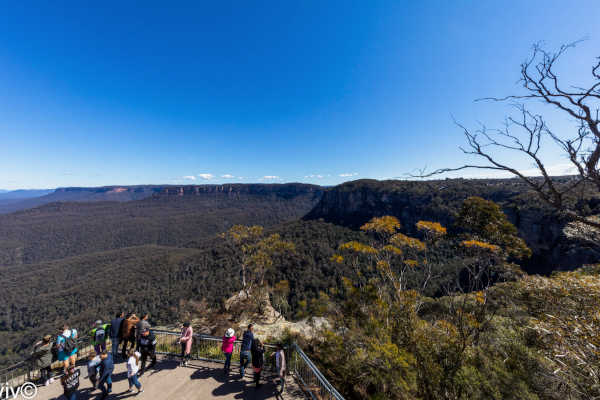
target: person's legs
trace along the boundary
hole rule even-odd
[[[251,358],[250,353],[249,351],[244,351],[240,353],[240,372],[241,376],[244,376],[245,372],[245,370]]]
[[[148,353],[144,351],[142,351],[141,356],[141,362],[140,373],[143,373],[145,370],[146,362],[148,355]]]
[[[72,392],[68,398],[68,400],[77,400],[78,396],[77,391]]]
[[[119,353],[119,339],[117,338],[111,338],[111,344],[112,350],[113,360],[116,360]]]
[[[184,364],[186,360],[186,343],[182,342],[181,345],[181,365],[185,365]]]
[[[103,399],[107,397],[108,395],[108,390],[107,386],[106,381],[102,381],[99,385],[99,389],[101,390],[102,394],[101,398]]]
[[[230,366],[232,353],[224,353],[225,357],[225,363],[224,368],[227,372],[228,371],[230,370]]]
[[[108,392],[109,393],[113,392],[112,391],[112,375],[109,375],[106,380]]]
[[[151,350],[149,353],[150,358],[151,360],[150,364],[148,368],[153,368],[157,362],[157,358],[156,355],[155,350]]]
[[[141,383],[140,383],[138,378],[135,374],[132,378],[132,384],[140,391],[142,387]]]
[[[69,368],[70,364],[70,359],[68,356],[63,362],[64,373],[66,374]]]
[[[279,392],[280,394],[283,393],[285,384],[285,375],[283,374],[281,375],[280,376],[280,387]]]

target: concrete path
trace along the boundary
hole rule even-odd
[[[240,378],[238,366],[232,366],[232,372],[228,378],[224,375],[222,364],[197,361],[191,361],[189,367],[179,367],[176,360],[163,359],[159,361],[154,370],[149,370],[139,379],[143,386],[144,392],[137,395],[135,388],[133,393],[126,393],[128,386],[126,371],[126,364],[122,362],[116,365],[113,377],[113,391],[107,399],[120,399],[143,400],[166,399],[193,400],[206,399],[250,399],[254,400],[273,399],[288,400],[307,399],[292,378],[288,377],[284,394],[278,396],[271,374],[261,380],[262,386],[256,389],[252,380],[252,373],[248,371],[244,379]],[[79,400],[94,399],[100,398],[101,391],[97,390],[92,391],[85,367],[79,367],[81,371]],[[47,387],[40,387],[36,400],[64,399],[61,383],[57,381]]]

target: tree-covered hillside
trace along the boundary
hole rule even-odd
[[[258,224],[270,226],[286,221],[298,219],[309,211],[320,197],[321,189],[317,186],[297,184],[281,185],[238,185],[182,187],[164,189],[153,197],[129,202],[81,202],[53,203],[30,209],[0,216],[0,265],[25,264],[114,249],[151,244],[170,246],[185,246],[188,242],[209,237],[225,230],[235,224]]]

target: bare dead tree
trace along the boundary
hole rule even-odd
[[[501,102],[510,101],[516,111],[515,116],[507,117],[500,129],[490,129],[483,125],[473,132],[457,122],[466,137],[467,146],[459,148],[466,154],[476,156],[483,160],[483,164],[469,164],[454,168],[444,168],[428,173],[424,171],[412,176],[423,178],[454,171],[469,169],[483,169],[509,172],[523,181],[547,204],[570,219],[600,229],[600,222],[586,214],[584,210],[575,206],[572,200],[579,191],[583,194],[587,188],[600,192],[600,121],[599,117],[600,101],[600,56],[591,69],[591,82],[588,88],[569,86],[567,90],[559,81],[555,68],[558,60],[569,49],[575,47],[576,43],[561,46],[557,52],[552,53],[545,50],[538,44],[534,45],[531,57],[521,64],[520,82],[525,90],[524,95],[512,95],[500,98],[493,98],[478,99]],[[543,140],[548,138],[557,144],[577,172],[566,184],[557,182],[550,174],[540,155]],[[551,106],[573,121],[575,125],[572,131],[557,133],[551,129],[543,116],[532,112],[526,107],[525,101],[536,100]],[[530,159],[542,177],[531,177],[507,163],[501,161],[497,151],[508,151],[520,153]]]

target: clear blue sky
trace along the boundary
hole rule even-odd
[[[519,64],[528,55],[531,44],[544,39],[550,48],[585,37],[590,38],[569,54],[565,72],[579,77],[600,54],[600,1],[392,1],[152,2],[97,2],[95,7],[82,7],[83,2],[3,2],[0,23],[0,189],[120,184],[297,181],[331,184],[362,177],[381,178],[396,177],[426,165],[432,168],[460,164],[464,159],[456,147],[462,143],[461,132],[453,125],[452,116],[472,127],[478,122],[499,123],[506,107],[472,102],[478,97],[516,92]],[[550,163],[559,164],[564,161],[549,152]]]

